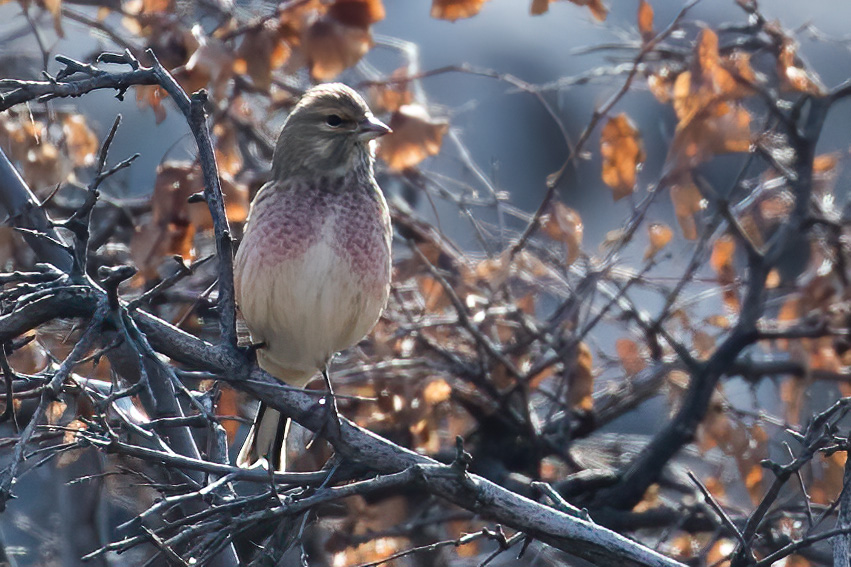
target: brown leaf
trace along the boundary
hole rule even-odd
[[[652,39],[655,35],[653,27],[654,12],[652,7],[647,0],[640,0],[638,11],[638,29],[644,42],[647,42]]]
[[[396,80],[407,76],[408,72],[407,67],[401,67],[394,71],[390,77],[391,81],[385,84],[371,86],[369,90],[372,110],[390,112],[395,112],[401,107],[412,103],[414,99],[413,94],[409,89],[409,82]]]
[[[590,350],[584,342],[580,342],[577,348],[575,365],[569,376],[567,398],[568,407],[585,411],[591,411],[593,408],[593,397],[592,399],[594,381],[593,370],[593,358]]]
[[[733,313],[738,313],[740,309],[740,304],[737,291],[735,270],[733,263],[733,255],[735,251],[735,242],[731,236],[727,235],[723,235],[714,242],[712,252],[710,259],[710,264],[717,274],[719,286],[722,286],[722,297],[725,305],[728,310]]]
[[[618,200],[633,193],[636,182],[636,174],[640,166],[645,161],[645,154],[639,131],[625,113],[610,119],[603,127],[601,135],[602,173],[602,180],[613,189],[614,200]]]
[[[188,60],[184,68],[175,73],[175,77],[184,89],[189,93],[194,92],[202,88],[208,88],[214,100],[225,100],[229,84],[234,72],[234,55],[232,50],[221,41],[215,38],[202,36],[198,47]]]
[[[54,29],[58,37],[64,38],[64,32],[62,26],[62,0],[40,0],[44,8],[51,14],[53,21]]]
[[[478,14],[486,0],[432,0],[432,5],[430,14],[432,18],[454,21],[459,19],[468,18]]]
[[[371,25],[385,18],[385,10],[381,0],[336,0],[328,9],[328,15],[345,25],[366,29]]]
[[[641,354],[638,345],[630,339],[623,338],[616,340],[616,351],[622,367],[628,376],[631,377],[635,375],[645,368],[646,364],[644,358]]]
[[[584,230],[582,220],[578,212],[560,202],[554,202],[550,209],[550,213],[541,221],[541,229],[552,239],[563,242],[567,247],[566,265],[571,265],[579,256]]]
[[[449,127],[448,121],[431,118],[425,108],[417,103],[403,106],[392,115],[389,125],[393,132],[379,139],[378,155],[388,166],[392,171],[400,171],[415,166],[427,157],[435,155],[439,152],[442,143],[442,139]]]
[[[451,387],[445,380],[439,379],[430,382],[424,389],[422,395],[423,401],[428,405],[432,406],[445,401],[450,398],[452,391]]]
[[[726,67],[731,67],[737,75],[745,79],[754,77],[746,56],[738,56],[729,60],[720,58],[718,47],[718,37],[712,30],[703,29],[697,43],[691,69],[676,76],[672,92],[674,109],[679,120],[666,162],[666,175],[669,179],[706,161],[715,155],[734,152],[747,152],[751,146],[750,115],[737,101],[750,93],[750,88],[743,86]]]
[[[697,238],[697,227],[694,215],[703,210],[705,206],[703,198],[693,181],[691,175],[687,174],[680,177],[670,188],[672,202],[673,202],[675,213],[684,236],[687,240],[693,240]]]
[[[777,58],[777,71],[781,82],[781,86],[786,90],[821,96],[825,94],[825,89],[817,75],[805,68],[797,55],[797,45],[791,38],[785,37],[784,41]]]
[[[63,131],[68,152],[75,166],[86,166],[92,164],[99,146],[98,139],[88,126],[84,116],[76,114],[66,116],[63,120]]]
[[[215,145],[214,150],[219,171],[233,176],[239,173],[243,165],[243,161],[240,149],[237,140],[236,129],[233,122],[227,121],[217,122],[213,127],[213,134],[215,137]]]
[[[306,30],[302,39],[302,47],[307,58],[311,76],[315,81],[328,81],[334,78],[346,69],[357,63],[369,50],[373,44],[370,30],[345,25],[330,17],[323,17],[315,20]]]
[[[663,249],[671,240],[673,236],[673,232],[669,226],[663,223],[655,222],[648,225],[649,244],[644,256],[645,260],[649,259]]]
[[[165,91],[160,87],[156,85],[139,85],[135,87],[136,93],[137,105],[139,109],[150,107],[155,115],[156,124],[162,123],[166,117],[166,109],[162,102],[167,95]]]
[[[281,38],[276,21],[267,21],[263,26],[249,30],[244,36],[236,54],[236,58],[233,64],[233,68],[236,73],[249,75],[255,86],[264,91],[268,91],[271,85],[272,71],[280,67],[287,61],[291,52],[290,48]]]
[[[569,0],[570,2],[579,6],[583,6],[588,7],[595,19],[601,22],[606,20],[608,9],[603,2],[603,0]]]

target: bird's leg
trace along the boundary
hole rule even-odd
[[[322,428],[329,433],[328,437],[332,439],[338,437],[340,433],[340,419],[334,394],[328,371],[329,363],[326,363],[322,370],[322,374],[326,387],[325,406],[326,416],[326,423]]]

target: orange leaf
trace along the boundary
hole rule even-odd
[[[623,113],[607,121],[601,132],[602,176],[603,181],[613,189],[614,199],[618,200],[632,193],[636,183],[636,172],[645,159],[645,154],[639,132],[630,119]]]
[[[58,37],[63,38],[64,36],[61,19],[62,15],[62,0],[42,0],[44,8],[50,13],[53,18],[54,29]]]
[[[433,0],[430,15],[434,18],[455,21],[459,19],[468,18],[478,14],[486,0]]]
[[[653,38],[655,34],[653,27],[654,12],[652,6],[645,0],[640,0],[638,11],[638,28],[644,42],[646,42]]]
[[[567,247],[567,258],[566,265],[570,265],[578,258],[583,237],[584,227],[578,212],[560,202],[554,202],[551,211],[542,222],[542,229],[550,238],[563,242]]]
[[[588,411],[593,410],[593,397],[592,399],[594,378],[593,373],[593,358],[590,350],[583,341],[577,346],[576,358],[576,362],[572,372],[570,373],[567,397],[568,406],[572,408]]]
[[[155,115],[156,124],[159,124],[165,120],[166,116],[166,108],[161,102],[167,95],[165,91],[160,87],[156,85],[140,85],[135,88],[136,92],[137,105],[139,109],[150,107]]]
[[[693,240],[697,238],[697,229],[694,215],[702,210],[705,206],[702,196],[693,181],[690,174],[686,174],[679,179],[670,187],[672,201],[674,205],[675,214],[677,218],[685,239]]]
[[[188,92],[194,92],[201,88],[209,88],[213,100],[224,100],[226,95],[228,86],[234,72],[234,55],[231,49],[221,41],[210,37],[201,37],[199,45],[178,75],[181,86]]]
[[[673,233],[670,227],[663,223],[655,222],[648,225],[649,245],[645,252],[644,259],[647,260],[663,249],[672,239]]]
[[[424,107],[417,104],[402,105],[392,116],[389,125],[393,131],[379,140],[378,156],[387,163],[388,167],[394,171],[400,171],[415,166],[427,157],[435,155],[439,152],[443,137],[448,130],[449,126],[447,121],[432,119]]]
[[[85,119],[82,115],[69,115],[64,118],[63,123],[63,131],[69,154],[75,166],[91,165],[94,161],[95,155],[99,146],[97,138],[88,126]]]
[[[716,273],[720,273],[726,268],[732,266],[733,256],[735,249],[735,242],[731,236],[725,234],[718,238],[713,245],[710,261],[710,265]]]
[[[595,19],[600,22],[605,21],[608,13],[608,9],[605,5],[602,0],[569,0],[570,2],[579,6],[583,6],[588,7]]]
[[[316,81],[327,81],[333,79],[343,71],[357,63],[369,50],[373,45],[371,33],[368,29],[344,25],[335,19],[328,17],[322,17],[313,22],[307,29],[302,40],[302,46],[308,59],[311,76]]]
[[[451,387],[445,380],[439,379],[431,382],[427,385],[423,391],[422,397],[427,404],[432,406],[445,401],[450,398],[452,391]]]
[[[644,359],[641,355],[638,345],[634,341],[624,338],[616,340],[616,351],[619,359],[624,370],[629,377],[633,376],[645,368],[646,365]]]
[[[342,24],[366,29],[371,25],[385,18],[385,10],[381,0],[336,0],[328,9],[328,14]]]
[[[389,112],[395,112],[402,106],[413,103],[413,94],[409,89],[409,85],[408,81],[400,81],[395,80],[382,85],[377,85],[370,87],[370,96],[373,110],[383,110]],[[407,76],[407,68],[401,67],[392,73],[390,79],[399,79]]]
[[[273,21],[267,21],[263,26],[249,30],[245,35],[237,51],[237,57],[233,66],[235,72],[250,76],[255,86],[264,91],[268,91],[271,85],[272,71],[285,63],[290,55],[291,51],[288,45],[282,41],[278,30],[277,23]]]
[[[789,38],[785,38],[777,59],[777,65],[778,75],[781,81],[781,85],[787,90],[795,91],[820,96],[825,94],[825,89],[818,77],[803,67],[802,63],[797,56],[797,46],[794,41]]]

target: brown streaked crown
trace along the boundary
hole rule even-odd
[[[285,123],[276,145],[272,168],[273,177],[280,180],[296,176],[320,176],[328,178],[341,177],[351,172],[367,174],[371,172],[373,156],[370,140],[390,130],[375,118],[363,98],[352,89],[340,83],[318,85],[308,90],[294,108]]]

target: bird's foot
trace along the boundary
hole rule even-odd
[[[326,393],[320,402],[324,407],[325,418],[321,427],[316,433],[315,437],[308,443],[308,449],[317,437],[323,437],[330,441],[340,438],[341,432],[341,421],[331,383],[326,368],[321,371],[326,384]]]

